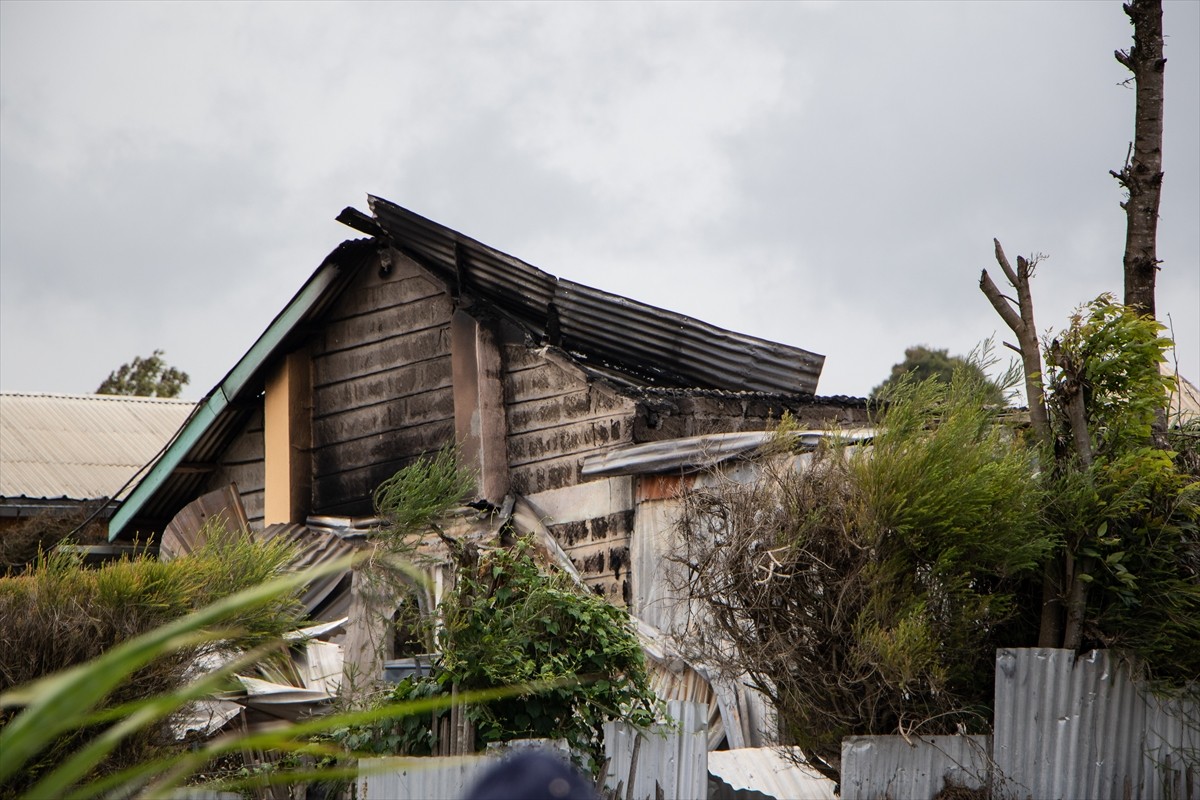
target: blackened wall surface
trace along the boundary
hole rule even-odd
[[[390,270],[383,276],[376,264],[367,266],[328,313],[320,330],[312,336],[313,379],[312,414],[313,512],[317,514],[366,515],[372,513],[371,497],[376,487],[405,464],[454,440],[454,410],[451,377],[449,322],[453,303],[442,285],[405,257],[394,257]]]

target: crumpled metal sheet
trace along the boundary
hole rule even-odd
[[[619,447],[585,457],[580,473],[586,478],[610,476],[689,472],[711,468],[723,462],[750,455],[773,441],[777,435],[774,431],[752,431],[701,435]],[[795,447],[804,450],[814,449],[822,439],[832,438],[853,443],[869,441],[874,435],[874,429],[834,431],[798,431],[790,434]]]
[[[764,797],[773,800],[836,800],[835,783],[812,768],[796,761],[802,757],[796,748],[754,747],[709,752],[708,757],[708,772],[724,786],[710,788],[709,797],[722,800],[746,797],[746,792],[756,792],[755,797]]]

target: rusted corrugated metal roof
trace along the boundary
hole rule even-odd
[[[190,401],[130,396],[0,393],[0,498],[91,500],[115,496],[136,472],[155,458],[181,427],[196,406]]]
[[[825,356],[785,345],[721,329],[698,320],[556,277],[381,198],[369,197],[371,211],[393,245],[464,293],[477,296],[497,306],[544,334],[549,343],[628,372],[652,385],[758,391],[785,394],[814,394]]]

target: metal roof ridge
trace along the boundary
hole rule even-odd
[[[197,405],[199,401],[180,398],[170,398],[150,396],[111,394],[13,391],[0,391],[0,398],[30,398],[63,399],[87,401],[138,403]]]

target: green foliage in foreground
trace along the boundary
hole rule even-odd
[[[210,527],[205,544],[191,554],[167,563],[144,557],[125,559],[93,569],[84,568],[74,557],[57,554],[42,557],[35,568],[23,574],[0,579],[0,692],[6,693],[64,669],[104,660],[113,649],[226,597],[276,577],[291,559],[291,551],[281,542],[260,543],[246,536]],[[297,627],[302,609],[291,594],[279,592],[260,602],[233,610],[220,620],[228,633],[179,641],[153,659],[138,663],[97,698],[97,709],[112,709],[185,686],[190,667],[202,653],[220,646],[251,650]],[[62,728],[1,782],[6,795],[27,788],[70,755],[100,735],[100,721]],[[89,768],[100,774],[119,770],[154,753],[168,753],[178,747],[159,718],[125,735]],[[6,738],[21,718],[12,708],[0,708]],[[51,715],[51,730],[61,719]],[[14,754],[3,752],[5,761]]]
[[[0,694],[0,705],[11,718],[0,733],[0,788],[5,794],[39,800],[51,797],[69,800],[102,797],[163,798],[215,759],[249,750],[266,750],[311,759],[325,759],[344,754],[312,739],[339,727],[373,724],[410,715],[427,714],[445,706],[448,701],[436,698],[331,715],[292,725],[281,731],[221,737],[188,751],[141,752],[140,757],[118,771],[99,776],[98,767],[130,737],[157,725],[192,700],[217,691],[231,675],[266,656],[273,643],[252,650],[213,673],[170,691],[145,697],[105,710],[104,703],[111,693],[147,665],[189,648],[219,645],[228,638],[231,624],[287,600],[315,578],[349,568],[353,560],[344,558],[302,573],[287,575],[226,597],[176,620],[125,641],[92,660]],[[61,759],[29,788],[24,773],[59,737],[82,730],[100,730],[86,745]],[[262,777],[264,781],[283,783],[353,777],[355,770],[301,769]],[[460,701],[481,704],[513,693],[516,689],[460,694]]]
[[[491,742],[523,738],[565,738],[575,752],[589,754],[594,768],[603,762],[602,725],[609,720],[624,720],[640,726],[652,724],[659,705],[649,685],[643,654],[627,613],[577,585],[564,573],[542,571],[532,556],[532,545],[522,538],[513,547],[486,551],[471,569],[459,569],[456,586],[441,606],[444,623],[438,634],[442,655],[437,671],[431,677],[401,681],[386,697],[388,703],[434,697],[448,698],[452,687],[462,691],[485,691],[503,687],[523,687],[518,694],[486,705],[469,705],[466,713],[476,726],[476,750]],[[437,748],[437,733],[429,718],[409,718],[389,725],[338,729],[333,738],[349,748],[377,753],[430,754]]]

